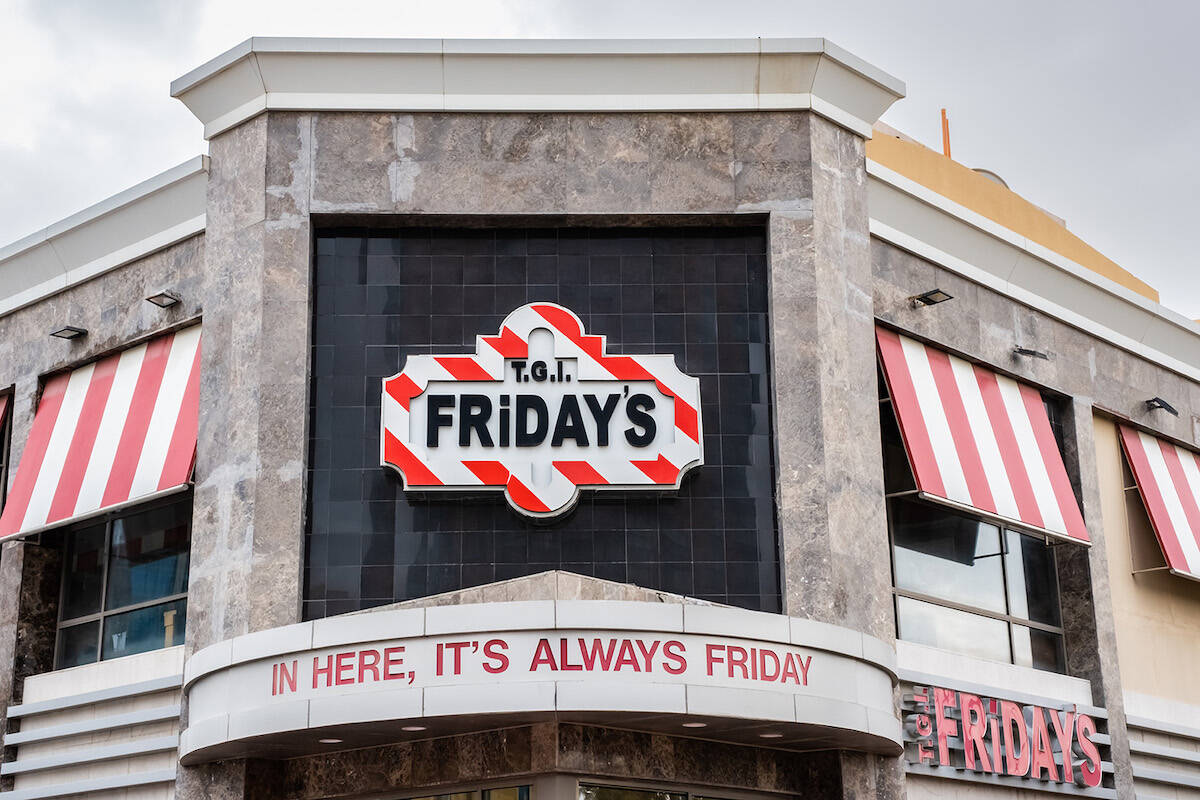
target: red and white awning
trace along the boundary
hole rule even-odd
[[[1200,454],[1125,425],[1120,425],[1120,438],[1154,531],[1171,572],[1200,581]]]
[[[201,326],[197,325],[156,339],[50,379],[46,384],[0,522],[0,537],[27,534],[184,485],[190,480],[197,439]]]
[[[891,397],[919,493],[930,499],[973,510],[1050,535],[1081,542],[1090,541],[1041,397],[1036,389],[887,329],[877,328],[877,340]]]

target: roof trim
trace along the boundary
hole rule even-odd
[[[811,110],[868,139],[879,116],[906,92],[903,82],[822,38],[648,39],[354,39],[253,37],[172,82],[171,90],[202,122],[208,139],[267,110],[463,111],[468,112],[553,111],[564,112],[620,111]]]
[[[203,155],[193,158],[0,249],[0,317],[201,232],[205,227],[208,157]]]

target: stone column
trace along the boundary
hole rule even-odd
[[[785,613],[849,627],[888,641],[895,638],[879,424],[864,139],[813,114],[810,121],[811,205],[805,210],[772,212],[770,222],[772,351],[777,447],[779,528]],[[847,753],[842,756],[844,797],[890,797],[903,795],[903,774],[898,760]]]
[[[1092,544],[1090,548],[1068,545],[1057,547],[1057,567],[1068,660],[1068,674],[1091,681],[1094,704],[1106,707],[1116,790],[1121,797],[1132,797],[1134,792],[1120,672],[1102,513],[1091,397],[1076,397],[1066,418],[1065,450],[1069,472],[1079,476],[1083,515]]]
[[[277,120],[264,114],[211,140],[207,214],[201,407],[194,495],[187,654],[216,642],[250,632],[298,622],[301,612],[309,342],[309,239],[307,170],[294,161],[298,152],[307,159],[307,149],[300,147],[295,115],[284,115],[282,139],[272,139]],[[247,767],[242,761],[179,769],[178,798],[243,797]]]

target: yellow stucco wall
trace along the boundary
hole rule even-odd
[[[1161,558],[1137,493],[1129,493],[1127,512],[1122,455],[1116,425],[1107,417],[1094,417],[1103,524],[1109,568],[1122,686],[1126,690],[1200,705],[1200,682],[1196,679],[1200,656],[1200,583],[1162,571],[1132,575],[1132,561],[1135,549],[1139,559]]]
[[[921,145],[877,130],[865,149],[868,158],[1017,233],[1155,302],[1160,301],[1158,292],[1077,237],[1050,215],[1012,191],[947,157]]]

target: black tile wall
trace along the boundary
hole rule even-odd
[[[308,527],[305,560],[305,619],[316,618],[558,568],[753,609],[780,610],[769,398],[765,234],[759,227],[652,229],[427,229],[329,231],[318,235],[316,249]],[[495,334],[508,311],[531,301],[555,301],[577,312],[589,333],[605,334],[612,353],[671,353],[684,371],[701,379],[705,465],[690,472],[678,493],[584,494],[572,514],[551,524],[534,524],[512,512],[498,493],[471,497],[405,496],[398,475],[378,465],[381,379],[398,372],[409,354],[471,353],[476,334]]]

